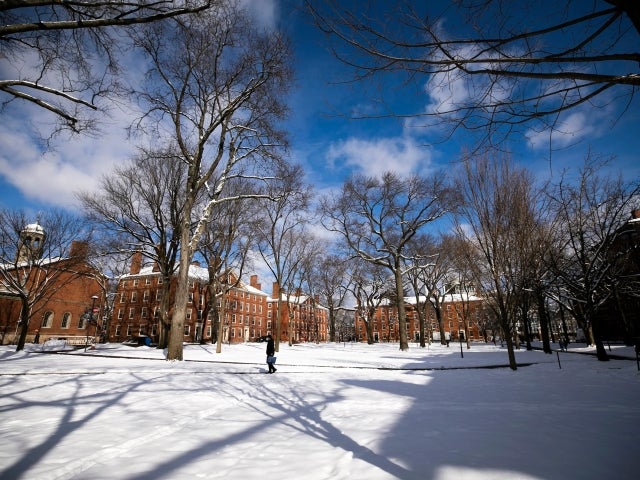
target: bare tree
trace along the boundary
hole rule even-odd
[[[298,306],[301,318],[298,319],[298,323],[303,329],[302,333],[306,341],[313,341],[317,344],[321,338],[320,325],[318,310],[320,303],[320,293],[323,289],[321,277],[325,275],[323,271],[323,253],[328,247],[327,242],[310,232],[304,232],[303,239],[294,253],[301,258],[297,275],[299,279],[299,284],[296,289],[298,299]]]
[[[398,111],[387,104],[388,88],[381,89],[377,118],[386,116],[420,118],[426,126],[448,121],[453,129],[461,127],[484,134],[486,140],[500,140],[509,133],[524,126],[540,130],[559,128],[560,114],[580,106],[601,107],[622,97],[629,103],[640,86],[638,42],[640,30],[640,9],[635,1],[623,0],[600,0],[591,2],[549,1],[460,0],[446,4],[430,2],[360,2],[357,7],[339,2],[307,0],[306,4],[318,27],[332,39],[334,55],[354,70],[354,82],[377,79],[382,83],[388,80],[386,74],[404,74],[402,87],[406,93],[414,86],[418,98],[423,95],[425,83],[432,103],[421,110]],[[374,117],[369,113],[360,113],[360,117]],[[412,105],[423,106],[426,102],[416,101]]]
[[[20,352],[24,347],[30,321],[40,313],[50,299],[72,282],[80,278],[93,279],[95,273],[91,270],[86,261],[87,248],[82,248],[74,252],[72,248],[75,241],[89,242],[91,232],[85,229],[79,217],[57,210],[43,212],[34,224],[28,217],[25,211],[0,210],[0,283],[4,289],[20,301],[20,331],[16,350]]]
[[[446,241],[450,252],[452,269],[450,279],[451,283],[455,286],[455,290],[459,296],[454,303],[455,312],[462,321],[463,327],[466,334],[467,349],[471,348],[469,332],[470,322],[472,321],[473,305],[479,299],[476,295],[476,280],[470,267],[468,260],[473,258],[473,246],[456,236],[449,236]],[[481,321],[481,310],[476,306],[476,322],[478,323],[479,331],[482,331]]]
[[[291,80],[291,50],[288,40],[278,31],[259,31],[245,11],[235,1],[216,2],[216,8],[193,16],[145,25],[136,32],[135,43],[145,54],[149,62],[148,81],[141,85],[138,93],[142,109],[147,112],[136,126],[149,128],[149,134],[163,138],[169,135],[178,147],[179,160],[185,171],[183,188],[185,195],[180,211],[180,248],[177,286],[167,356],[171,360],[182,360],[183,328],[187,304],[189,264],[211,217],[214,206],[221,202],[235,200],[224,195],[224,185],[235,178],[251,178],[257,181],[267,181],[272,174],[273,164],[281,155],[286,143],[284,134],[275,127],[288,111],[282,102]],[[203,195],[207,197],[206,203],[199,203]]]
[[[162,279],[159,312],[158,348],[166,348],[168,341],[171,279],[175,273],[180,242],[182,209],[184,200],[185,173],[172,148],[153,150],[140,150],[139,154],[124,166],[116,167],[113,173],[102,178],[98,191],[81,192],[77,195],[87,216],[102,233],[102,237],[109,241],[102,247],[107,252],[129,257],[138,250],[156,264]]]
[[[93,123],[88,113],[106,107],[99,104],[99,100],[115,93],[117,88],[122,40],[117,31],[130,26],[160,21],[170,18],[203,12],[211,6],[211,0],[193,1],[128,1],[110,0],[97,2],[75,1],[53,2],[45,0],[22,1],[12,0],[0,2],[0,55],[8,64],[2,70],[4,78],[0,78],[0,91],[7,102],[15,99],[28,102],[54,114],[64,127],[79,132],[91,127]]]
[[[532,200],[532,178],[528,171],[514,166],[510,159],[481,157],[476,159],[466,159],[456,181],[456,190],[462,196],[456,219],[456,230],[459,237],[473,246],[467,262],[473,273],[476,285],[481,288],[500,326],[502,335],[507,345],[510,366],[514,371],[517,367],[514,353],[515,311],[520,294],[523,288],[521,265],[523,238],[531,233],[525,227],[530,215]],[[480,262],[473,262],[479,258]]]
[[[345,300],[349,291],[349,284],[350,280],[348,274],[347,259],[335,254],[327,253],[321,255],[316,266],[316,271],[315,280],[317,284],[317,290],[323,303],[328,310],[329,342],[336,342],[336,322],[338,309],[344,307]]]
[[[201,322],[202,333],[205,330],[210,311],[213,315],[212,339],[216,344],[216,352],[221,353],[224,339],[224,332],[226,312],[226,294],[240,283],[246,265],[249,259],[249,252],[254,243],[252,242],[256,213],[248,199],[238,198],[237,200],[219,203],[214,207],[209,224],[201,239],[198,251],[205,261],[208,269],[208,278],[205,295],[205,303],[202,310]],[[234,193],[229,195],[239,197],[250,192],[246,189],[251,187],[246,181],[227,184],[227,188],[232,188]],[[204,335],[202,335],[201,343],[204,343]]]
[[[388,272],[386,268],[378,264],[367,261],[361,258],[355,258],[352,264],[351,281],[349,285],[349,289],[353,295],[356,301],[356,314],[357,318],[364,323],[367,342],[370,346],[375,343],[373,327],[375,315],[378,308],[386,298],[385,294],[394,288],[390,283]],[[355,332],[359,341],[359,332]]]
[[[435,313],[439,331],[441,345],[446,345],[443,310],[443,305],[447,297],[455,288],[452,257],[453,256],[452,241],[449,236],[441,235],[438,239],[428,234],[417,238],[414,253],[408,257],[412,259],[412,265],[408,273],[408,278],[413,280],[415,292],[416,287],[423,291],[425,304],[430,304]],[[423,316],[426,320],[426,308],[423,308]]]
[[[289,165],[283,164],[277,174],[279,180],[267,186],[265,193],[269,199],[262,202],[261,217],[256,225],[256,236],[258,253],[271,273],[279,289],[293,283],[298,264],[303,259],[296,255],[297,246],[305,241],[302,233],[309,219],[309,205],[311,198],[311,189],[304,181],[303,168],[299,165]],[[274,292],[278,297],[274,339],[276,351],[279,351],[279,346],[281,333],[282,302],[283,298],[281,292]]]
[[[403,281],[405,263],[404,257],[408,244],[425,225],[436,220],[445,214],[447,210],[442,177],[425,178],[415,175],[403,178],[393,173],[386,173],[379,178],[356,176],[343,184],[341,193],[334,198],[325,198],[322,202],[323,223],[327,229],[341,235],[352,254],[368,262],[374,263],[389,270],[396,282],[394,296],[397,302],[401,350],[408,349]]]
[[[555,240],[562,255],[555,257],[554,269],[560,290],[557,298],[573,315],[588,336],[590,343],[595,343],[598,359],[604,361],[609,359],[603,344],[602,321],[597,314],[605,302],[612,298],[620,279],[616,274],[615,263],[611,257],[612,246],[616,241],[632,210],[637,207],[640,183],[636,178],[628,182],[620,176],[602,175],[602,168],[607,162],[589,156],[580,170],[577,180],[572,183],[565,174],[558,183],[550,187],[548,194],[554,217],[552,230],[556,235]]]
[[[114,248],[113,243],[115,239],[111,237],[101,237],[99,232],[94,232],[94,238],[92,243],[92,247],[87,259],[94,268],[92,275],[95,281],[101,288],[103,301],[101,305],[100,314],[101,322],[100,340],[106,342],[110,342],[111,322],[114,313],[116,294],[118,287],[120,278],[128,272],[129,268],[130,252],[124,248]]]

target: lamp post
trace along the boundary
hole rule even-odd
[[[460,347],[461,358],[464,358],[462,342],[462,336],[461,331],[462,333],[461,326],[461,322],[459,321],[458,320],[459,328],[458,334]]]
[[[89,341],[90,326],[93,320],[93,315],[96,301],[98,298],[98,296],[94,295],[90,298],[92,298],[92,305],[88,319],[88,324],[86,327],[87,331],[86,338],[85,347],[85,351],[86,353],[88,347]]]

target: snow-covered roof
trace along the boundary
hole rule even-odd
[[[300,305],[305,304],[310,297],[309,295],[302,295],[304,294],[296,295],[288,295],[284,292],[280,292],[280,297],[281,301],[296,305]],[[328,308],[324,306],[319,303],[316,303],[315,307],[321,309],[328,311]],[[269,296],[267,300],[269,302],[277,302],[279,299]]]
[[[189,279],[205,283],[209,281],[209,273],[207,268],[192,263],[189,267],[189,274],[188,272]],[[138,277],[159,276],[160,272],[156,270],[154,272],[154,265],[152,264],[141,267],[139,273],[133,274],[130,273],[122,275],[121,279],[129,279]],[[252,294],[264,296],[268,296],[268,294],[240,280],[236,288],[240,289]]]
[[[44,234],[44,230],[42,226],[37,223],[32,223],[34,224],[29,224],[24,227],[23,232],[29,232],[33,233]]]
[[[442,301],[443,303],[466,302],[482,301],[483,299],[481,297],[471,294],[457,294],[447,294],[443,297]],[[427,297],[423,295],[418,296],[418,301],[416,300],[416,296],[410,296],[404,297],[405,304],[410,305],[416,305],[416,303],[424,304],[427,300]],[[393,304],[390,299],[384,298],[380,304],[380,306],[389,306]]]
[[[248,285],[243,282],[241,282],[242,286],[242,288],[246,291],[251,294],[259,295],[268,297],[268,294],[250,285]]]

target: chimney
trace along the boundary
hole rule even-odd
[[[201,266],[200,262],[196,260],[197,261],[192,261],[191,265],[196,267],[200,267]]]
[[[84,241],[77,241],[73,240],[71,244],[69,256],[76,259],[86,259],[88,252],[88,243]]]
[[[273,282],[272,287],[272,297],[274,298],[278,298],[280,294],[279,285],[277,282]]]
[[[135,251],[132,257],[131,261],[130,274],[133,275],[139,274],[141,270],[142,264],[142,252],[140,251]]]
[[[632,219],[639,219],[640,217],[640,208],[636,209],[635,208],[632,212]]]
[[[258,283],[258,275],[251,275],[250,280],[250,286],[259,290],[261,290],[261,285],[262,284]]]

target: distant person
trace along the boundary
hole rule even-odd
[[[267,363],[269,369],[268,373],[275,373],[277,370],[274,365],[275,356],[274,358],[275,350],[274,340],[270,334],[266,336],[268,338],[266,347]]]
[[[35,336],[33,342],[35,344],[39,344],[40,335],[39,330],[38,328],[35,332]]]

